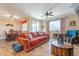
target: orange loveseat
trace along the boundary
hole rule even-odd
[[[29,37],[29,33],[24,33],[20,34],[18,38],[18,42],[22,44],[23,48],[23,50],[25,50],[27,52],[40,45],[43,43],[47,42],[49,39],[49,34],[44,32],[30,32],[32,36],[32,38]]]

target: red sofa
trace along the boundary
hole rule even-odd
[[[49,34],[44,32],[30,32],[30,33],[32,36],[32,38],[29,37],[29,33],[24,33],[20,34],[18,38],[18,42],[22,44],[23,45],[23,49],[27,52],[40,45],[43,43],[47,42],[49,39]]]

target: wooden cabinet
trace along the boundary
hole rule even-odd
[[[51,51],[54,55],[59,56],[73,56],[73,45],[69,43],[59,44],[58,45],[57,41],[53,41],[51,44]]]

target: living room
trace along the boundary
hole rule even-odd
[[[3,3],[5,4],[0,4],[0,55],[3,56],[59,56],[57,55],[62,56],[78,56],[79,54],[78,55],[79,50],[78,52],[79,47],[78,42],[79,44],[78,40],[79,42],[78,38],[79,32],[78,33],[79,27],[78,29],[79,25],[79,19],[78,21],[79,17],[79,5],[78,3],[74,4],[76,3],[28,3],[30,4],[26,3],[21,3],[17,4],[19,3],[11,4],[13,3],[7,4],[9,3]],[[67,43],[70,45],[63,46],[63,42],[66,42],[67,45]],[[60,39],[63,38],[63,40],[59,40],[61,41],[59,42],[58,41],[58,39]],[[58,50],[62,48],[63,52],[59,52],[62,50]],[[58,46],[55,41],[57,41],[59,44]],[[56,47],[53,45],[55,44],[56,46]],[[62,44],[63,48],[61,47]],[[54,42],[55,42],[54,44],[53,42]],[[55,49],[54,51],[54,47]],[[63,49],[64,47],[64,51]],[[65,49],[66,48],[68,49]],[[68,50],[70,51],[67,51]]]

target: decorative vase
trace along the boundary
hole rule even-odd
[[[60,35],[59,33],[57,40],[58,44],[64,44],[63,38],[61,33]]]

